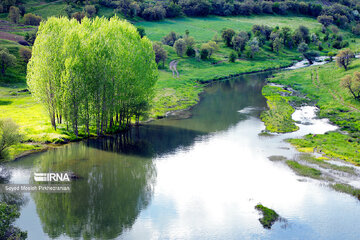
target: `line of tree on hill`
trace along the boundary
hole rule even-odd
[[[123,15],[127,18],[131,18],[138,16],[150,21],[161,20],[165,18],[172,18],[180,16],[205,16],[210,15],[229,16],[233,15],[242,16],[269,14],[287,15],[288,14],[300,14],[313,17],[325,16],[333,23],[339,27],[353,29],[358,34],[360,34],[360,25],[356,26],[360,19],[360,3],[356,0],[332,0],[326,5],[306,1],[284,0],[191,0],[94,0],[64,0],[67,4],[65,11],[68,16],[80,20],[86,16],[90,18],[95,16],[101,6],[113,8],[115,13]],[[15,21],[20,20],[19,16],[24,16],[26,12],[24,5],[21,0],[0,0],[0,13],[12,11],[11,18]],[[37,24],[39,19],[37,15],[27,16],[27,22],[33,24]],[[80,6],[84,6],[82,12],[75,12]]]

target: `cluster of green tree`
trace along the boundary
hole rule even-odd
[[[183,57],[185,55],[189,57],[194,57],[205,60],[210,58],[214,52],[218,51],[219,47],[216,41],[217,37],[213,37],[215,41],[212,40],[206,43],[203,43],[198,49],[196,46],[196,42],[193,37],[189,36],[190,33],[187,29],[185,32],[185,36],[179,35],[175,32],[171,32],[167,35],[163,37],[162,42],[163,44],[174,47],[175,51],[179,57]],[[164,59],[160,57],[165,55],[158,54],[156,50],[156,55],[159,55],[159,61]],[[161,46],[158,42],[156,46]]]
[[[16,205],[9,205],[4,202],[0,202],[0,239],[14,239],[23,240],[27,238],[27,232],[22,231],[18,228],[13,225],[15,221],[20,215],[18,208]]]
[[[146,115],[153,93],[154,86],[158,77],[158,73],[151,41],[145,37],[141,38],[133,25],[116,17],[110,19],[98,18],[91,20],[85,17],[81,23],[73,19],[51,17],[40,25],[36,41],[33,47],[33,55],[28,65],[27,78],[28,86],[34,97],[45,106],[49,114],[52,126],[56,129],[57,123],[66,123],[68,130],[70,125],[74,134],[78,136],[79,126],[83,126],[85,132],[89,135],[91,126],[95,126],[97,135],[101,135],[106,131],[119,129],[125,125],[129,125],[131,120],[134,116],[138,123],[140,116]]]
[[[22,23],[28,25],[38,26],[42,20],[42,18],[41,17],[31,13],[25,13],[25,8],[20,6],[21,7],[11,6],[9,8],[8,18],[9,18],[11,22],[18,24],[18,23]]]
[[[309,46],[312,45],[316,47],[319,51],[323,51],[323,44],[326,43],[329,47],[331,46],[337,49],[345,48],[350,44],[346,41],[343,41],[343,36],[339,33],[339,29],[335,26],[328,27],[327,23],[323,30],[325,35],[321,40],[320,33],[310,33],[309,29],[304,26],[299,26],[294,32],[288,27],[279,28],[279,27],[272,28],[264,25],[253,25],[251,32],[242,31],[237,33],[232,29],[224,29],[221,36],[225,44],[229,47],[233,48],[239,57],[244,54],[244,57],[253,58],[260,48],[266,44],[268,44],[273,52],[278,53],[281,49],[286,48],[290,49],[297,48],[309,62],[311,64],[315,57],[318,56],[317,52],[310,50]],[[231,53],[230,61],[234,61],[234,53]],[[329,56],[334,56],[332,52]]]
[[[161,0],[153,1],[131,0],[100,0],[99,4],[115,9],[123,14],[127,17],[133,17],[137,15],[147,20],[160,20],[166,17],[170,18],[184,15],[191,16],[206,16],[210,14],[223,16],[238,15],[248,16],[253,14],[257,15],[262,14],[278,14],[282,15],[291,14],[301,14],[316,17],[323,15],[332,16],[334,23],[341,27],[347,27],[351,21],[360,21],[360,4],[355,0],[348,0],[340,2],[336,1],[335,3],[328,6],[310,2],[289,0],[281,1],[247,0],[248,1],[236,0]]]

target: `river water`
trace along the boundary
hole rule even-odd
[[[187,119],[179,119],[173,116],[144,125],[126,134],[74,143],[42,153],[32,155],[10,164],[12,183],[26,183],[31,182],[33,172],[75,172],[81,179],[71,182],[73,192],[65,194],[29,193],[23,195],[24,203],[21,209],[21,215],[15,224],[28,232],[29,239],[226,239],[360,239],[360,229],[357,225],[360,218],[360,202],[351,196],[333,191],[323,182],[298,176],[283,163],[268,160],[268,156],[279,155],[291,158],[298,154],[294,148],[283,140],[290,137],[299,137],[308,133],[319,134],[336,128],[323,119],[315,119],[315,107],[306,107],[296,111],[293,116],[299,123],[300,130],[294,133],[265,136],[260,134],[265,128],[258,115],[266,108],[266,102],[260,92],[270,73],[260,73],[215,83],[205,89],[201,102],[190,111],[191,117]],[[259,221],[260,215],[253,207],[259,203],[274,209],[284,220],[276,222],[270,230],[263,228]]]

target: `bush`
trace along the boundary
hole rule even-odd
[[[37,26],[39,25],[42,19],[40,16],[35,16],[37,15],[30,13],[28,13],[24,15],[24,22],[26,25],[30,25]]]
[[[162,43],[169,46],[173,46],[175,42],[178,38],[177,34],[176,33],[172,31],[173,32],[171,32],[162,39]]]
[[[19,23],[20,17],[20,12],[19,8],[15,7],[16,6],[11,6],[9,10],[9,14],[8,16],[11,21],[11,22],[15,23]]]
[[[209,1],[205,0],[180,0],[179,3],[179,4],[182,8],[184,13],[189,16],[206,16],[210,14],[211,9],[211,5]]]
[[[16,206],[17,205],[9,205],[3,202],[0,202],[0,223],[1,221],[0,228],[0,239],[8,239],[8,240],[12,239],[23,240],[27,238],[27,232],[22,232],[19,228],[12,226],[15,221],[20,215],[20,214]]]
[[[36,38],[37,30],[35,31],[27,32],[25,36],[25,39],[28,43],[33,44],[34,44]]]
[[[208,57],[209,53],[207,48],[202,48],[200,51],[200,55],[201,59],[206,60]]]
[[[166,59],[167,59],[167,52],[163,47],[161,43],[155,42],[153,44],[153,49],[155,53],[155,60],[157,64],[159,64],[161,60],[163,64],[163,68],[164,67]]]
[[[166,17],[169,18],[174,18],[180,16],[184,15],[183,14],[183,13],[181,8],[182,7],[177,4],[173,2],[169,2],[171,3],[169,4],[164,5],[164,7],[166,11]]]
[[[237,55],[234,51],[232,51],[229,56],[229,62],[233,62],[234,63],[236,59]]]
[[[142,16],[145,20],[150,21],[155,21],[164,19],[166,15],[166,9],[161,6],[152,6],[154,7],[149,7],[143,10]]]
[[[87,17],[90,18],[94,17],[96,16],[97,10],[94,5],[86,5],[84,9],[85,12]]]
[[[77,21],[81,23],[81,21],[85,16],[86,15],[82,12],[76,12],[72,14],[72,18],[76,19]]]
[[[358,24],[352,28],[352,33],[358,36],[360,35],[360,24]]]
[[[32,53],[32,51],[30,49],[26,48],[22,48],[19,50],[19,54],[26,64],[27,63],[28,63],[31,57]]]
[[[337,49],[341,49],[343,47],[341,45],[343,44],[339,41],[335,41],[332,45],[333,48]]]
[[[235,31],[234,30],[229,28],[230,29],[225,29],[222,31],[222,35],[221,36],[223,40],[228,47],[231,47],[232,45],[232,40],[235,34]]]
[[[186,55],[190,57],[195,57],[196,53],[196,52],[193,47],[188,46],[186,51]]]
[[[174,48],[178,56],[182,57],[185,53],[187,49],[186,48],[186,44],[184,40],[185,39],[180,39],[176,40],[174,44]]]
[[[9,119],[0,119],[0,160],[4,161],[7,156],[7,152],[8,148],[20,142],[22,137],[20,133],[17,125],[13,120]]]
[[[141,38],[144,38],[142,37],[146,36],[145,28],[140,26],[139,27],[138,25],[137,30]]]

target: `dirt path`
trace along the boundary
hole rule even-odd
[[[177,65],[179,61],[178,60],[174,60],[169,63],[169,67],[172,72],[173,76],[173,77],[177,78],[175,77],[179,78],[179,72],[177,70]],[[176,77],[175,75],[176,72]]]

